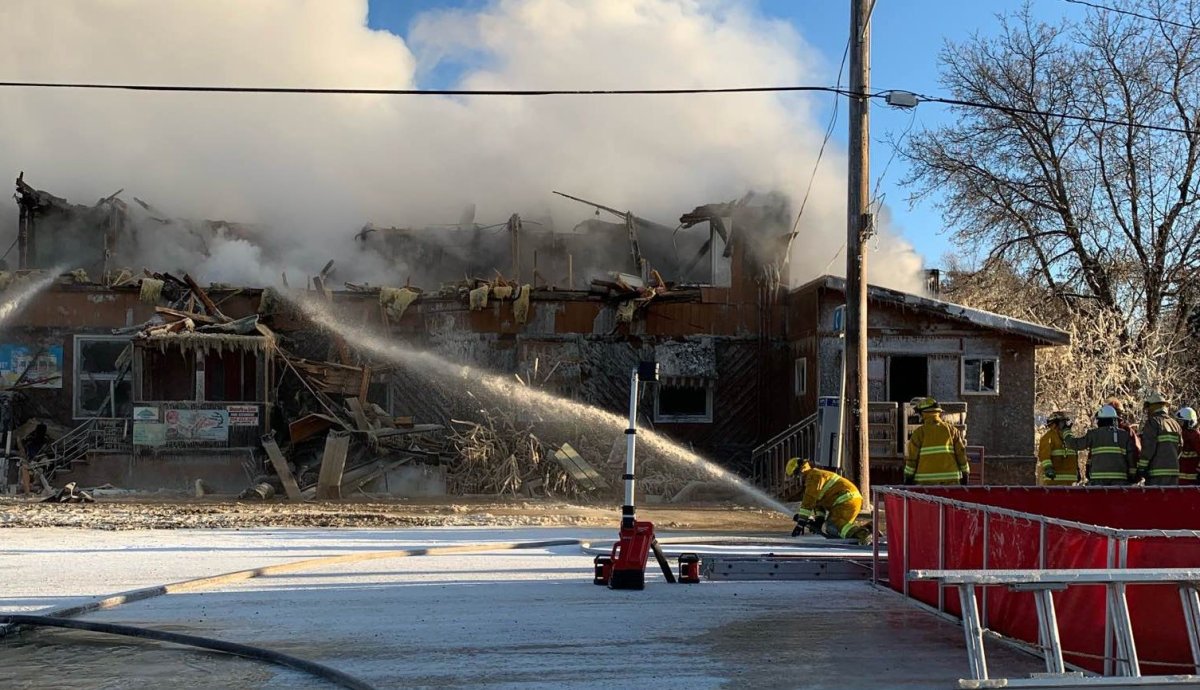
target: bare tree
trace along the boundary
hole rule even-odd
[[[1078,23],[1045,24],[1033,18],[1028,6],[1000,18],[999,34],[947,45],[942,52],[942,84],[954,98],[989,107],[956,107],[957,122],[915,134],[901,152],[911,161],[914,198],[937,197],[958,247],[983,248],[983,267],[1002,265],[1064,307],[1050,316],[1081,315],[1112,330],[1122,348],[1146,348],[1165,337],[1164,348],[1173,349],[1172,338],[1182,335],[1199,296],[1194,275],[1199,260],[1200,222],[1197,167],[1200,152],[1200,28],[1200,0],[1113,0],[1112,5],[1146,15],[1146,19],[1094,8]]]

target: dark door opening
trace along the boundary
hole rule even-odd
[[[928,358],[921,356],[891,356],[889,360],[888,384],[889,401],[903,404],[917,397],[924,397],[929,395],[928,384]]]

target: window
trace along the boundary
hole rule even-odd
[[[998,387],[999,359],[995,357],[965,357],[961,359],[962,394],[995,395],[999,393]]]
[[[182,349],[175,347],[161,349],[144,347],[139,348],[142,364],[141,378],[142,384],[142,393],[138,401],[195,401],[195,391],[194,360],[185,354]]]
[[[204,355],[204,400],[223,402],[252,402],[257,400],[257,378],[258,366],[257,353],[252,350],[239,350],[216,352],[209,352]]]
[[[74,340],[74,414],[75,418],[104,417],[112,418],[129,416],[132,412],[132,377],[128,364],[131,353],[126,352],[130,342],[128,337],[114,336],[76,336]]]
[[[807,358],[798,358],[794,360],[794,393],[796,397],[804,396],[807,392]]]
[[[699,378],[673,378],[667,377],[656,388],[654,415],[654,422],[677,423],[712,423],[713,389],[711,380]]]

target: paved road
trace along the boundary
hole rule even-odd
[[[726,582],[672,587],[655,578],[642,593],[612,591],[590,584],[591,559],[573,546],[545,550],[377,560],[250,580],[207,591],[175,594],[88,615],[89,619],[151,626],[266,646],[327,663],[381,687],[593,688],[660,687],[951,688],[967,668],[960,629],[914,608],[895,595],[855,582]],[[60,529],[0,530],[0,576],[5,583],[0,609],[27,609],[130,588],[314,556],[425,546],[432,543],[612,536],[607,530],[523,529],[345,530],[186,530],[118,533]],[[295,688],[326,687],[304,676],[244,661],[139,643],[114,645],[94,635],[39,632],[0,642],[0,665],[20,689],[58,688],[70,677],[76,687],[131,688]],[[1024,675],[1039,670],[1039,661],[997,644],[988,649],[994,674]]]

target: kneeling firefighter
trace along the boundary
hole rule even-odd
[[[863,499],[854,484],[834,472],[815,468],[809,461],[791,458],[785,468],[787,476],[799,476],[803,485],[802,501],[793,518],[797,524],[791,536],[799,536],[807,529],[814,534],[819,533],[828,538],[856,539],[862,544],[868,543],[871,536],[870,528],[854,524],[862,507]]]

